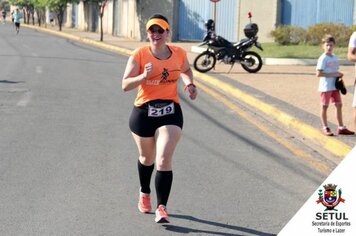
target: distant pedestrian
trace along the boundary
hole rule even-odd
[[[334,37],[330,35],[325,35],[322,41],[322,45],[324,53],[319,57],[316,69],[316,76],[320,78],[319,84],[319,88],[321,99],[321,121],[323,128],[322,132],[328,136],[333,136],[332,132],[328,126],[327,119],[327,110],[330,102],[334,103],[336,108],[336,115],[338,126],[336,133],[342,135],[353,135],[354,133],[346,128],[343,123],[342,112],[342,102],[339,90],[335,86],[335,82],[337,77],[343,77],[343,73],[339,72],[339,62],[337,57],[333,52],[336,42]]]
[[[49,14],[50,25],[53,26],[54,26],[54,14],[55,13],[51,12]]]
[[[347,58],[349,61],[356,62],[356,30],[351,36],[349,41]],[[355,88],[356,82],[356,73],[355,75],[354,90],[352,106],[354,107],[354,125],[356,129],[356,86]],[[356,67],[356,64],[355,65]]]
[[[156,164],[155,186],[156,190],[157,200],[155,221],[158,223],[169,223],[168,214],[166,208],[170,192],[173,179],[172,163],[174,151],[182,134],[183,122],[183,116],[178,93],[178,82],[181,79],[189,96],[193,101],[197,95],[197,90],[193,82],[193,75],[187,57],[186,53],[182,48],[172,45],[166,44],[170,31],[169,24],[167,18],[159,14],[155,14],[150,18],[146,24],[147,36],[150,42],[149,45],[136,49],[131,56],[128,61],[122,82],[122,87],[124,91],[137,90],[137,94],[131,115],[129,124],[131,131],[139,152],[138,169],[140,184],[141,186],[139,196],[138,208],[141,213],[149,213],[151,210],[150,194],[151,192],[150,186],[151,178],[154,168],[154,164]]]
[[[14,22],[16,31],[17,35],[18,34],[20,29],[20,19],[22,18],[22,14],[19,10],[18,7],[13,15]]]
[[[6,18],[7,13],[5,9],[3,9],[2,12],[3,24],[5,24]]]

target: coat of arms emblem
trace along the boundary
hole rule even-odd
[[[333,210],[338,211],[335,209],[334,208],[341,202],[345,203],[343,202],[346,200],[341,197],[342,192],[339,188],[337,192],[337,185],[333,184],[328,184],[323,186],[324,187],[324,191],[321,189],[319,189],[319,194],[318,192],[319,198],[317,201],[317,204],[321,203],[326,207],[325,211],[329,210]]]

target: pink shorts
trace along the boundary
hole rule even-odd
[[[342,104],[341,98],[339,90],[332,90],[334,91],[321,92],[320,97],[321,95],[321,104],[325,106],[328,106],[330,102],[334,104]]]

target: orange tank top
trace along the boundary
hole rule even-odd
[[[167,100],[172,100],[177,103],[179,103],[178,88],[178,81],[180,77],[181,71],[182,68],[187,59],[186,52],[182,48],[171,45],[168,46],[172,53],[169,59],[161,60],[153,56],[149,46],[142,47],[135,50],[132,55],[134,59],[140,67],[140,75],[144,70],[144,65],[149,62],[153,64],[153,70],[150,76],[145,80],[138,86],[138,92],[134,104],[136,106],[140,106],[149,101],[158,99]]]

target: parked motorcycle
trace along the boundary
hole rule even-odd
[[[263,63],[261,58],[259,54],[253,51],[249,51],[250,48],[254,46],[263,51],[261,44],[257,41],[258,25],[254,23],[251,23],[251,15],[249,12],[250,23],[246,25],[244,29],[244,33],[247,38],[245,38],[236,43],[232,43],[222,37],[215,34],[215,22],[210,19],[205,24],[207,31],[202,43],[199,46],[207,45],[207,50],[201,53],[195,58],[194,63],[194,68],[198,71],[204,73],[210,71],[215,65],[217,60],[218,61],[231,65],[230,72],[235,63],[240,63],[243,69],[250,73],[254,73],[258,72],[261,68]]]

